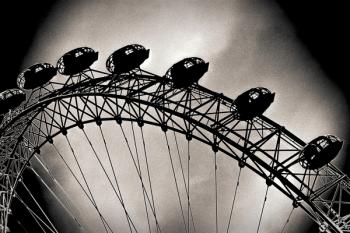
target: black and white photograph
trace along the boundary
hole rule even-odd
[[[4,3],[2,7],[2,76],[0,82],[0,233],[267,233],[350,233],[350,155],[349,151],[350,107],[348,55],[349,9],[345,1],[239,0],[40,0]]]

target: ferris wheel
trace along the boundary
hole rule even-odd
[[[89,67],[98,59],[98,53],[89,47],[81,47],[68,52],[59,59],[56,67],[47,63],[36,64],[23,71],[17,78],[18,88],[6,90],[0,94],[0,136],[1,154],[0,225],[2,232],[33,232],[28,229],[28,221],[34,232],[250,232],[263,232],[264,213],[268,207],[270,192],[276,192],[288,200],[288,214],[279,227],[279,232],[287,232],[288,224],[296,209],[301,210],[308,215],[313,222],[319,225],[319,232],[350,232],[350,179],[331,163],[341,149],[343,142],[336,136],[326,134],[306,143],[282,126],[262,115],[274,100],[276,94],[263,87],[255,87],[244,92],[234,100],[199,85],[198,81],[208,70],[210,64],[197,57],[185,58],[172,66],[163,77],[141,69],[140,65],[149,57],[149,50],[139,44],[132,44],[117,50],[108,57],[106,64],[108,72],[96,70]],[[256,222],[250,221],[244,230],[237,230],[237,218],[240,214],[239,200],[244,194],[240,191],[246,170],[263,185],[261,204],[255,209]],[[49,201],[43,202],[36,194],[37,190],[30,185],[33,176],[39,181]]]

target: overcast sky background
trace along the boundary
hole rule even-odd
[[[150,57],[141,68],[162,75],[174,63],[187,56],[198,56],[209,62],[209,70],[200,81],[201,85],[218,92],[222,92],[232,98],[251,87],[264,86],[276,93],[275,101],[265,114],[285,127],[305,141],[309,141],[317,136],[330,133],[347,140],[348,126],[347,120],[348,107],[344,96],[324,72],[299,40],[294,29],[278,5],[272,2],[260,0],[250,1],[238,0],[236,1],[107,1],[62,1],[54,4],[46,20],[41,24],[22,64],[23,69],[37,62],[48,62],[54,64],[62,54],[77,47],[88,46],[98,51],[100,60],[92,67],[104,70],[105,59],[116,49],[131,43],[140,43],[152,51]],[[342,153],[337,161],[338,165],[342,163],[346,153]],[[272,209],[269,215],[274,216]]]
[[[51,13],[39,29],[22,65],[23,69],[37,62],[48,62],[54,64],[62,54],[77,47],[88,46],[99,52],[99,61],[92,67],[104,70],[105,60],[114,50],[131,43],[140,43],[152,51],[150,57],[141,67],[162,76],[170,66],[184,57],[199,56],[210,63],[210,70],[199,83],[204,86],[233,98],[251,87],[264,86],[276,93],[275,101],[266,114],[306,141],[327,133],[336,135],[346,139],[348,108],[345,97],[326,75],[295,35],[295,31],[277,5],[272,2],[263,0],[245,1],[241,0],[231,1],[147,1],[128,1],[62,1],[54,5]]]

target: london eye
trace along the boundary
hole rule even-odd
[[[279,232],[287,232],[294,212],[301,211],[313,222],[318,224],[320,232],[350,232],[350,179],[331,162],[341,149],[343,141],[335,135],[322,135],[309,142],[305,142],[289,130],[263,115],[279,94],[264,87],[252,87],[233,99],[197,84],[210,68],[209,62],[197,57],[188,57],[176,63],[163,75],[157,75],[142,69],[141,65],[149,56],[150,50],[138,44],[131,44],[115,51],[106,60],[106,71],[92,69],[91,65],[98,60],[98,52],[88,47],[81,47],[65,53],[55,65],[44,63],[36,64],[23,71],[17,78],[18,88],[6,90],[0,94],[1,121],[0,132],[1,155],[0,224],[2,232],[218,232],[237,232],[237,216],[244,212],[244,205],[239,204],[240,200],[259,199],[261,203],[251,212],[246,212],[250,219],[243,232],[268,232],[264,216],[276,193],[286,199],[287,214],[275,221]],[[247,194],[250,184],[243,184],[246,175],[256,177],[261,188],[260,192]],[[47,194],[46,202],[39,199],[35,189],[30,184],[31,177],[36,177]]]

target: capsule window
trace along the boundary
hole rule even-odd
[[[128,48],[125,52],[126,55],[128,55],[132,53],[133,53],[133,49],[131,47],[129,50]]]
[[[39,66],[35,68],[35,71],[36,73],[42,70],[44,68],[40,66]]]
[[[319,145],[323,148],[327,147],[329,144],[327,140],[325,139],[321,139],[323,140],[318,141],[318,145]]]
[[[185,68],[188,68],[194,65],[191,61],[186,61],[184,64]]]
[[[133,45],[133,47],[137,50],[142,50],[143,47],[139,45]]]
[[[255,91],[252,92],[251,91],[249,95],[252,100],[253,98],[253,100],[258,98],[259,97],[259,93]]]
[[[198,64],[204,63],[204,61],[203,60],[198,58],[194,58],[195,63]]]
[[[75,57],[79,57],[79,56],[83,55],[83,52],[79,51],[75,53]]]

